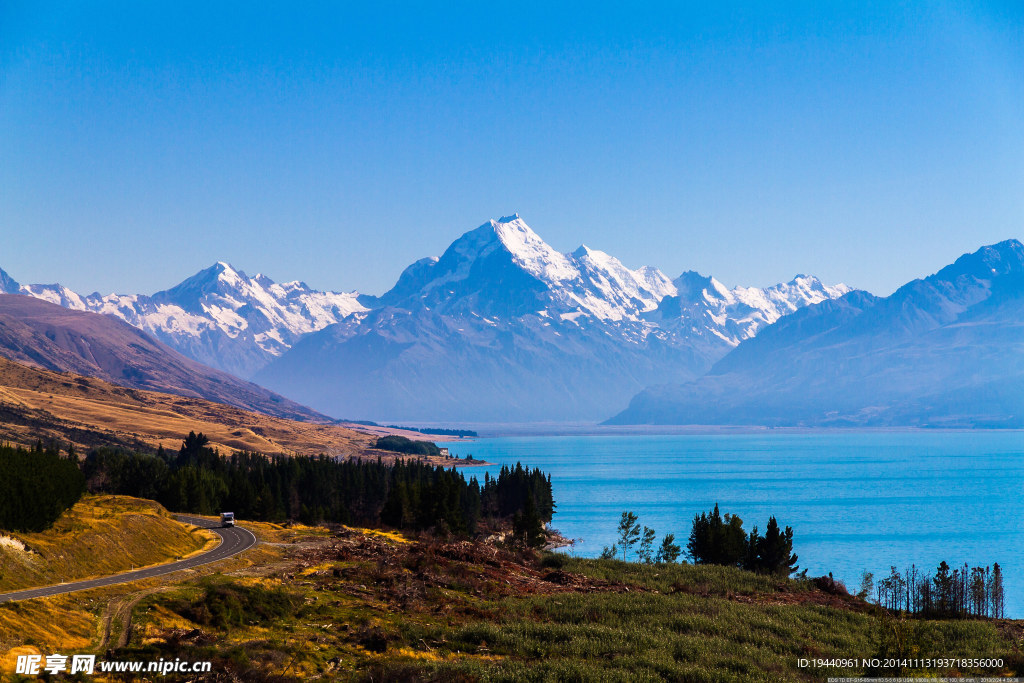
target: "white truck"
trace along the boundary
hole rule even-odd
[[[234,512],[223,512],[220,514],[221,526],[224,527],[232,527],[235,525]]]

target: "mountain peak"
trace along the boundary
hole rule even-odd
[[[986,280],[1001,275],[1024,272],[1024,245],[1016,239],[1009,239],[995,244],[984,246],[972,253],[965,254],[949,265],[939,271],[929,279],[947,280],[952,281],[961,276],[972,276],[980,280]]]
[[[210,270],[216,272],[217,278],[222,281],[232,284],[236,284],[241,280],[247,279],[244,272],[235,269],[232,265],[225,261],[217,261]]]
[[[504,217],[498,221],[489,221],[494,233],[519,266],[540,279],[549,282],[567,280],[577,278],[579,274],[563,253],[557,251],[541,239],[516,213],[513,217]]]
[[[1016,239],[1009,239],[1001,242],[983,247],[976,252],[993,271],[998,271],[1002,273],[1018,271],[1024,268],[1024,245]]]
[[[225,261],[218,261],[213,264],[199,271],[192,276],[181,283],[194,281],[197,282],[210,282],[218,280],[233,281],[245,277],[243,272],[237,270],[229,263]]]
[[[717,299],[728,300],[732,295],[728,288],[712,276],[704,276],[694,270],[685,271],[671,283],[676,287],[679,298],[689,301],[701,300],[709,297]]]
[[[10,293],[14,294],[19,293],[20,288],[20,284],[12,278],[4,270],[0,269],[0,293]]]
[[[244,272],[237,270],[226,261],[218,261],[171,288],[154,294],[153,299],[164,303],[171,302],[180,305],[186,310],[197,312],[202,310],[201,302],[206,296],[233,293],[244,288],[250,281]]]

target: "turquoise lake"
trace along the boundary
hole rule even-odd
[[[552,526],[578,543],[567,552],[591,557],[615,541],[617,522],[623,510],[631,510],[660,536],[671,531],[684,548],[694,515],[718,503],[722,511],[740,515],[747,530],[755,524],[763,531],[770,514],[793,528],[800,569],[807,568],[812,576],[831,572],[854,592],[865,570],[884,578],[892,564],[902,569],[913,563],[931,573],[942,559],[952,566],[1000,564],[1004,568],[1007,616],[1024,617],[1024,495],[1024,431],[963,432],[897,431],[893,432],[820,432],[653,436],[639,435],[492,438],[448,444],[453,454],[473,456],[500,465],[518,462],[550,472],[557,509]],[[463,471],[480,477],[498,468],[471,468]]]

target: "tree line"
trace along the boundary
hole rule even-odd
[[[388,436],[379,437],[374,444],[373,448],[393,452],[413,455],[432,456],[440,456],[440,449],[433,442],[425,441],[415,441],[405,437],[397,435],[386,435]]]
[[[31,532],[41,531],[51,526],[62,513],[77,502],[85,490],[85,480],[79,468],[77,457],[72,447],[65,456],[55,445],[44,446],[39,441],[32,449],[4,445],[0,446],[0,529],[12,531]]]
[[[999,564],[970,567],[966,562],[961,568],[953,569],[943,560],[932,575],[912,565],[901,573],[894,565],[890,569],[890,574],[876,583],[871,573],[864,574],[858,596],[864,599],[874,598],[876,604],[893,611],[901,611],[925,618],[952,618],[985,617],[1001,618],[1005,616],[1005,601],[1002,570]]]
[[[686,549],[687,558],[696,564],[708,564],[737,567],[760,573],[788,576],[797,570],[797,555],[793,554],[793,531],[789,526],[782,530],[774,516],[770,517],[763,537],[756,526],[748,533],[743,529],[742,518],[726,513],[723,518],[717,503],[713,510],[695,515]],[[682,550],[671,533],[664,536],[660,545],[655,548],[656,533],[654,529],[639,524],[637,515],[629,511],[623,511],[618,527],[618,542],[610,547],[605,546],[600,556],[604,559],[614,559],[621,551],[622,561],[627,561],[635,545],[637,560],[644,563],[676,562]]]
[[[787,526],[783,531],[774,516],[769,517],[763,537],[755,525],[748,534],[744,531],[742,518],[728,513],[723,516],[717,504],[711,512],[697,514],[694,519],[687,547],[688,555],[694,563],[733,566],[759,573],[788,576],[797,570],[798,556],[793,553],[793,529]]]
[[[618,543],[611,546],[605,546],[601,554],[601,559],[615,559],[621,551],[623,561],[628,561],[629,554],[634,546],[638,546],[636,553],[637,561],[648,564],[655,563],[675,563],[682,552],[680,546],[675,543],[675,535],[671,533],[665,535],[656,551],[654,545],[657,535],[654,529],[644,525],[641,530],[637,515],[630,511],[623,511],[620,520],[617,530],[618,534]]]
[[[230,509],[240,519],[271,521],[297,520],[306,523],[330,522],[364,526],[385,526],[406,530],[434,529],[461,535],[474,535],[481,525],[513,524],[521,538],[537,542],[554,511],[550,479],[538,469],[530,470],[520,465],[503,468],[497,477],[485,476],[482,486],[474,476],[468,480],[456,470],[407,460],[388,465],[380,461],[337,460],[325,457],[286,457],[239,451],[227,457],[212,449],[205,435],[190,433],[176,454],[160,449],[156,455],[101,448],[88,453],[83,467],[89,490],[152,498],[171,510],[211,514]]]

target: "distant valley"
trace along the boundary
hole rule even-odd
[[[120,318],[190,358],[255,382],[334,417],[423,422],[520,422],[597,421],[623,408],[629,396],[655,383],[688,381],[698,377],[740,343],[800,308],[840,297],[851,290],[844,285],[829,286],[809,275],[767,288],[727,288],[713,278],[690,271],[672,279],[653,266],[631,270],[609,254],[583,246],[570,253],[560,253],[543,241],[517,214],[488,222],[460,236],[440,257],[423,258],[406,268],[393,288],[381,296],[315,291],[300,282],[277,284],[262,275],[251,277],[222,261],[171,288],[152,295],[80,295],[60,285],[21,285],[0,270],[0,287],[66,307]]]

